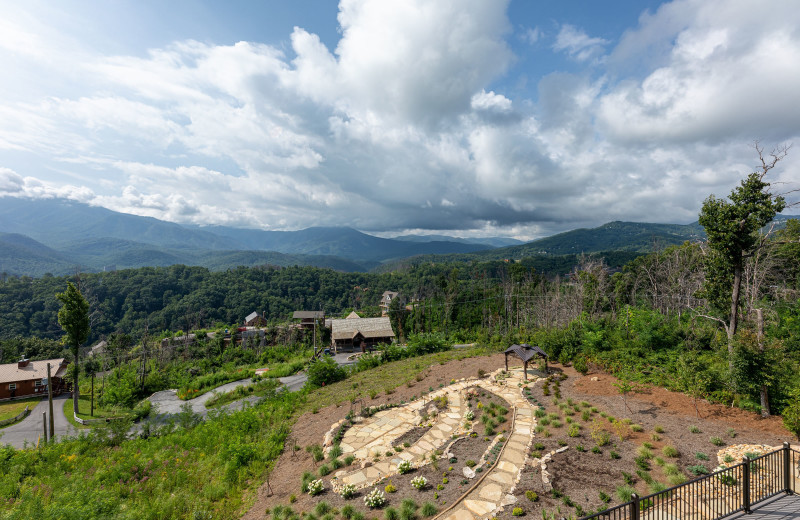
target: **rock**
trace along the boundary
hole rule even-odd
[[[599,378],[595,376],[596,377],[592,377],[591,380],[592,381],[599,381]]]
[[[466,466],[464,467],[463,468],[463,473],[465,477],[471,479],[475,478],[476,474],[475,471],[470,468]]]
[[[506,494],[501,503],[501,506],[505,506],[510,505],[516,503],[517,499],[516,498],[513,494]]]
[[[563,446],[556,450],[556,453],[562,453],[568,450],[569,448],[569,446]]]
[[[367,468],[372,466],[373,464],[371,461],[367,460],[361,462],[361,467],[362,469]]]

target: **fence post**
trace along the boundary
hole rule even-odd
[[[792,476],[791,471],[791,461],[792,455],[789,442],[783,442],[783,457],[784,487],[784,491],[788,494],[792,494],[791,480]]]
[[[748,514],[751,512],[750,505],[750,458],[746,456],[742,458],[743,470],[742,478],[743,490],[743,508],[744,512]]]
[[[640,520],[640,505],[639,496],[634,492],[631,496],[631,520]]]

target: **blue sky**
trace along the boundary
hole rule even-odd
[[[387,236],[407,232],[513,236],[525,239],[614,220],[689,223],[708,194],[724,195],[757,164],[754,140],[768,148],[795,141],[800,129],[800,16],[792,1],[682,0],[671,2],[617,1],[540,2],[483,0],[366,0],[279,2],[108,1],[16,2],[0,0],[0,163],[0,197],[63,197],[116,210],[184,223],[284,229],[344,225]],[[797,152],[792,152],[772,174],[779,192],[799,181]]]

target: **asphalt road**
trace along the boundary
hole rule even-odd
[[[32,411],[30,415],[18,423],[7,427],[0,430],[0,444],[9,444],[17,448],[24,448],[26,443],[35,446],[42,435],[42,412],[48,412],[48,399],[42,399]],[[71,398],[67,393],[54,398],[53,408],[54,412],[54,430],[56,439],[65,436],[76,436],[79,432],[67,420],[63,412],[64,400]]]

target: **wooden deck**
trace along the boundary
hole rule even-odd
[[[777,520],[800,519],[800,495],[794,494],[789,495],[782,494],[764,501],[752,507],[752,514],[738,513],[726,518],[732,519],[763,520]]]

